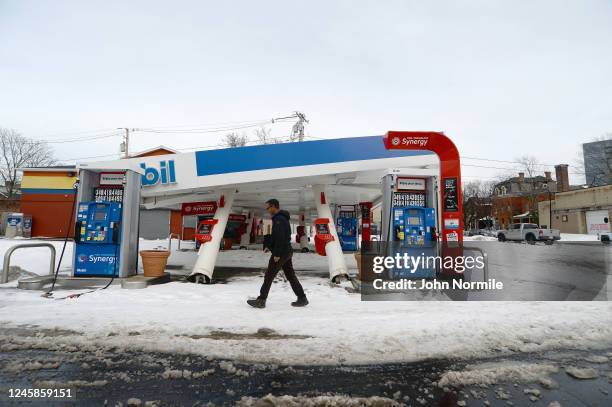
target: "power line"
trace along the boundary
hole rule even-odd
[[[92,130],[88,130],[69,132],[58,133],[54,134],[44,136],[46,137],[50,137],[52,138],[58,136],[62,136],[82,135],[92,133],[100,134],[105,133],[107,133],[114,130],[114,128],[107,128],[105,129]]]
[[[491,169],[505,170],[512,171],[520,170],[523,168],[517,167],[499,167],[487,166],[471,164],[463,164],[463,163],[460,165],[467,167],[473,167]],[[586,173],[582,172],[571,172],[568,174],[579,175],[583,175]]]
[[[519,167],[500,167],[481,165],[461,163],[462,167],[470,167],[499,170],[510,171],[516,171],[522,169]],[[227,144],[221,143],[215,144],[201,146],[195,146],[176,149],[179,151],[185,151],[201,149],[212,149],[220,147],[228,147]],[[464,158],[496,162],[521,163],[511,161],[499,160],[471,157],[461,157]],[[85,157],[81,157],[66,159],[63,160],[73,160],[97,158],[112,156],[116,154],[108,154],[108,155]],[[259,139],[247,139],[245,145],[259,142]],[[287,140],[286,136],[267,139],[270,140]],[[586,173],[580,172],[569,172],[573,175],[583,175]],[[313,136],[303,136],[306,138],[321,139]],[[481,178],[499,178],[497,177],[489,177],[481,176]],[[478,177],[476,176],[468,176],[471,177]]]
[[[185,151],[201,149],[213,149],[221,147],[230,147],[223,143],[217,143],[219,144],[214,144],[202,146],[198,146],[188,147],[176,149],[176,150],[181,151]],[[77,157],[71,158],[59,159],[59,161],[69,161],[85,159],[100,158],[115,156],[118,154],[107,154],[103,155],[84,157]],[[269,138],[268,140],[273,141],[286,141],[288,137],[277,137],[273,138]],[[244,145],[249,144],[257,143],[260,141],[257,139],[247,139]],[[316,137],[310,136],[303,136],[306,138],[311,138],[316,139]],[[269,143],[272,144],[278,144],[276,143]]]
[[[481,158],[475,157],[461,156],[462,159],[470,159],[483,161],[498,162],[505,163],[520,164],[524,164],[523,162],[517,161],[498,160],[494,159]],[[529,165],[540,166],[546,166],[553,167],[556,165],[554,164],[534,163],[533,163]]]

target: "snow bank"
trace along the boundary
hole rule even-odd
[[[560,371],[557,366],[550,364],[507,362],[498,362],[494,363],[487,363],[476,365],[468,365],[463,371],[449,371],[444,373],[438,383],[439,387],[451,386],[456,387],[475,385],[486,387],[495,384],[503,382],[527,383],[532,382],[546,382],[550,380],[549,375]]]
[[[28,248],[18,249],[11,255],[11,268],[16,267],[14,272],[26,274],[31,273],[39,275],[44,275],[49,274],[50,250],[45,247],[40,247],[36,248]],[[4,259],[4,254],[9,248],[18,244],[39,243],[50,243],[56,248],[56,258],[55,267],[57,267],[63,245],[63,241],[59,240],[41,240],[19,239],[12,239],[0,238],[0,258]],[[73,243],[68,241],[60,269],[60,274],[68,274],[72,268],[72,255]],[[11,279],[16,278],[13,274]]]
[[[15,281],[0,286],[0,337],[7,349],[36,346],[96,350],[100,347],[200,354],[211,357],[246,362],[262,362],[284,364],[351,364],[408,361],[440,357],[466,358],[515,352],[529,352],[559,347],[586,348],[609,347],[612,343],[612,302],[362,302],[359,294],[352,294],[341,288],[330,288],[327,277],[327,258],[313,254],[295,253],[295,266],[311,303],[307,308],[295,309],[289,305],[295,298],[288,283],[279,278],[273,285],[266,309],[252,309],[245,300],[258,294],[268,256],[258,251],[244,250],[219,253],[219,265],[252,267],[253,271],[231,279],[227,284],[199,285],[177,281],[140,290],[125,290],[116,285],[74,299],[58,301],[41,298],[40,292],[14,289]],[[17,328],[24,325],[74,331],[80,334],[20,337]],[[178,272],[188,273],[196,253],[173,251],[169,263],[184,268]],[[30,256],[15,263],[31,272],[40,272],[37,265],[48,261]],[[273,338],[255,334],[262,328],[275,330]],[[167,243],[143,241],[141,248],[153,247]],[[57,298],[78,291],[58,291]],[[349,254],[346,258],[356,267],[353,256]],[[220,332],[240,335],[213,335]]]
[[[598,241],[598,239],[596,235],[584,234],[579,234],[561,233],[560,238],[561,236],[561,241]]]
[[[488,236],[480,235],[477,235],[473,236],[464,236],[464,241],[496,241],[498,240],[497,237]]]
[[[388,398],[375,396],[367,398],[359,397],[354,397],[342,395],[324,396],[309,397],[305,396],[274,396],[270,394],[262,398],[244,397],[236,403],[236,407],[266,407],[270,406],[281,407],[398,407],[404,405],[396,401]]]

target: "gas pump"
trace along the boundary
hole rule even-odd
[[[383,195],[383,207],[388,217],[388,227],[383,228],[384,239],[389,242],[389,255],[394,256],[398,255],[402,256],[406,255],[416,258],[421,257],[425,258],[437,256],[438,249],[436,227],[437,223],[436,212],[434,208],[427,205],[429,203],[436,204],[435,190],[432,177],[406,177],[389,174],[383,178],[383,189],[388,192]],[[437,275],[436,262],[431,260],[428,264],[421,262],[416,270],[397,268],[392,270],[392,275],[397,278],[433,278]]]
[[[326,256],[326,252],[325,247],[328,242],[335,240],[333,235],[331,233],[329,225],[330,220],[326,218],[319,218],[314,221],[315,231],[315,248],[317,253],[322,256]]]
[[[437,254],[435,228],[436,223],[435,212],[433,208],[410,206],[393,208],[393,247],[396,253],[403,255],[406,254],[410,256],[426,258]],[[430,264],[422,263],[417,270],[394,270],[395,276],[401,278],[434,278],[436,275],[436,262],[430,262]]]
[[[337,219],[336,228],[340,242],[343,251],[357,251],[357,228],[358,224],[355,211],[345,211],[341,210]]]
[[[435,214],[433,208],[426,208],[409,206],[407,207],[394,207],[393,214],[393,220],[394,240],[405,243],[411,246],[423,246],[428,242],[434,241],[433,236],[435,236]]]
[[[121,230],[120,231],[121,221],[122,204],[115,202],[92,202],[79,202],[75,227],[75,236],[76,248],[74,272],[75,277],[87,276],[98,277],[118,277],[118,271],[117,264],[120,254]]]
[[[197,231],[195,235],[196,242],[199,243],[197,248],[202,244],[212,241],[212,233],[214,226],[218,223],[218,219],[206,219],[199,222]]]
[[[130,169],[111,171],[107,169],[79,168],[80,186],[78,190],[74,233],[75,245],[73,261],[73,277],[98,277],[125,278],[137,273],[138,265],[138,232],[141,174]]]

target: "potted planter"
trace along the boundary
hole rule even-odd
[[[140,253],[142,260],[144,276],[147,277],[159,277],[164,275],[167,262],[170,252],[166,250],[141,250]]]

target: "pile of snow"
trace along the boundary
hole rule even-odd
[[[464,241],[496,241],[498,240],[497,237],[480,235],[475,235],[473,236],[464,236]]]
[[[460,387],[472,385],[476,385],[484,387],[503,382],[525,383],[536,382],[545,382],[550,379],[548,375],[559,372],[559,367],[551,364],[531,363],[509,362],[497,362],[493,363],[485,363],[477,365],[468,365],[463,371],[448,371],[443,374],[438,382],[438,387],[448,387],[446,386]]]
[[[59,361],[42,361],[16,362],[11,362],[6,365],[3,370],[7,372],[13,373],[17,373],[29,370],[58,369],[61,364]]]
[[[344,395],[320,396],[311,397],[303,396],[290,396],[286,395],[280,396],[274,396],[270,394],[262,398],[244,397],[236,403],[236,407],[332,407],[398,407],[404,405],[389,398],[375,396],[366,398],[364,397],[353,397]]]
[[[567,241],[571,242],[576,241],[598,241],[598,239],[597,235],[585,234],[579,234],[561,233],[560,236],[561,237],[561,241]]]
[[[42,275],[49,274],[50,253],[50,249],[46,247],[38,247],[34,248],[23,248],[15,250],[11,257],[11,267],[9,273],[9,281],[23,276]],[[9,248],[18,244],[43,243],[50,243],[54,246],[56,251],[55,268],[57,267],[64,242],[60,240],[8,239],[0,238],[0,258],[4,258],[4,254]],[[72,255],[73,243],[68,241],[62,261],[59,273],[65,275],[69,274],[72,268]]]

